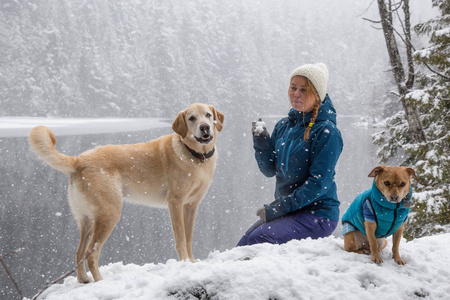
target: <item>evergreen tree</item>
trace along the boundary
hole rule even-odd
[[[413,27],[418,35],[430,35],[429,46],[414,53],[415,62],[419,68],[416,74],[416,87],[407,94],[406,101],[417,108],[426,138],[426,142],[417,142],[412,139],[409,133],[404,110],[387,119],[387,130],[373,136],[375,144],[382,145],[378,154],[383,162],[401,153],[404,165],[414,166],[421,182],[414,182],[415,194],[411,214],[405,232],[405,236],[410,239],[445,231],[450,231],[450,107],[450,3],[446,0],[433,0],[433,6],[438,7],[440,12],[439,16]]]

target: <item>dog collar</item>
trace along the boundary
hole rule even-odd
[[[402,204],[404,208],[410,208],[411,204],[410,197],[411,199],[411,196],[409,192],[406,197],[405,195],[405,198],[402,199]]]
[[[210,152],[206,153],[201,153],[197,152],[185,144],[184,144],[188,151],[195,157],[199,159],[203,164],[205,161],[205,160],[213,156],[215,152],[215,148],[213,148]]]

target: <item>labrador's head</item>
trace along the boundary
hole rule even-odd
[[[178,114],[172,125],[173,130],[183,138],[195,141],[200,144],[207,145],[214,141],[215,135],[222,130],[224,119],[224,115],[215,109],[212,105],[208,105],[199,103],[194,103],[189,106]]]

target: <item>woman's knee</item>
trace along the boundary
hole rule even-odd
[[[320,234],[319,238],[321,238],[329,236],[333,233],[337,226],[338,222],[336,221],[324,219],[322,219],[319,221],[320,227],[323,229],[322,234]]]
[[[244,235],[239,241],[237,245],[237,247],[244,246],[245,246],[249,245],[248,240],[248,236],[246,235]]]
[[[266,234],[262,234],[254,231],[248,236],[247,240],[247,244],[250,245],[258,244],[263,243],[270,243],[272,244],[277,243],[274,240],[269,238]]]

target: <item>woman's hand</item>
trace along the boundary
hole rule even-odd
[[[257,137],[268,137],[270,136],[268,131],[267,131],[265,122],[260,118],[256,121],[253,121],[252,124],[252,134]]]
[[[265,207],[262,207],[258,209],[256,213],[257,216],[260,217],[261,220],[265,222],[266,222],[266,220]]]

